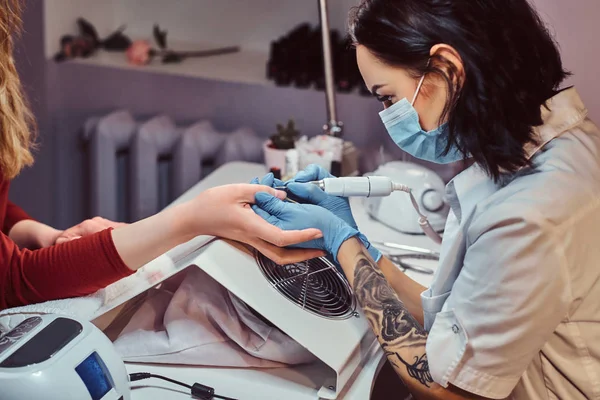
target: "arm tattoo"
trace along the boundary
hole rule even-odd
[[[424,354],[419,357],[415,355],[415,360],[413,364],[408,363],[403,360],[398,353],[391,353],[387,352],[386,355],[390,361],[395,357],[406,367],[409,376],[424,385],[429,387],[429,383],[433,382],[430,372],[426,354]]]
[[[401,366],[405,366],[407,375],[427,387],[433,382],[429,369],[425,347],[427,333],[424,329],[408,311],[388,283],[385,277],[378,267],[362,250],[356,257],[356,265],[354,275],[354,287],[355,295],[389,360],[399,371]]]

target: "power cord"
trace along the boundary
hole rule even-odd
[[[192,386],[170,378],[159,375],[143,372],[139,373],[135,373],[129,374],[129,378],[130,382],[153,378],[164,380],[181,386],[191,390],[191,395],[196,398],[203,400],[211,400],[215,399],[228,400],[237,400],[232,398],[231,398],[214,394],[214,388],[197,383],[194,383]]]

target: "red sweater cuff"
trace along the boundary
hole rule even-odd
[[[35,220],[22,209],[13,203],[8,201],[6,208],[5,216],[4,221],[4,225],[2,228],[2,232],[8,235],[13,226],[19,222],[25,220]]]
[[[131,270],[125,263],[122,259],[117,250],[112,237],[112,232],[113,228],[109,228],[99,233],[99,239],[101,243],[106,258],[112,266],[114,271],[119,277],[119,279],[132,275],[135,271]]]
[[[0,309],[57,299],[83,296],[88,295],[134,273],[123,261],[117,251],[111,235],[112,227],[101,232],[47,248],[32,251],[19,249],[8,237],[0,235],[0,254],[3,261],[0,266]]]

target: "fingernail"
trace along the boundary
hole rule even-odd
[[[286,192],[285,192],[281,190],[276,190],[276,197],[282,200],[284,200],[287,196]]]
[[[314,237],[314,239],[319,239],[323,237],[323,234],[321,232],[317,233]]]

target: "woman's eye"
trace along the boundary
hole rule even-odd
[[[381,96],[377,95],[376,98],[378,102],[385,103],[391,103],[392,101],[392,96]]]

